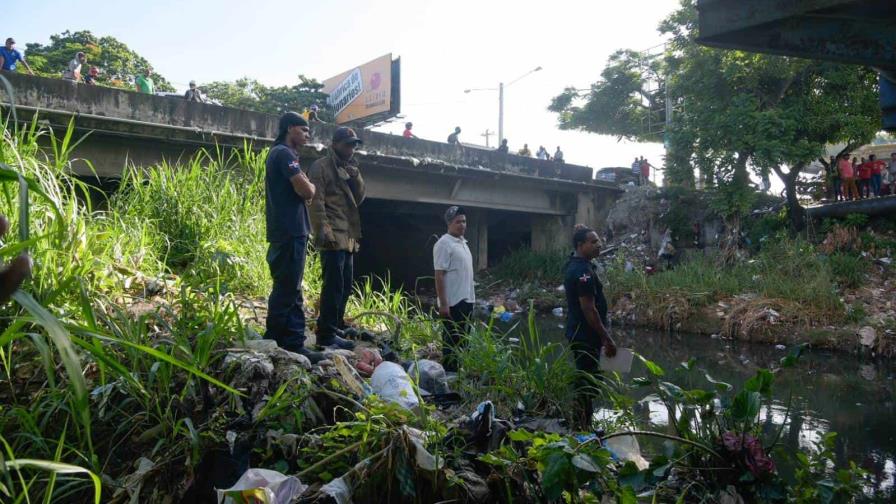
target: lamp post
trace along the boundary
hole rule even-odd
[[[504,119],[504,88],[511,85],[529,75],[543,69],[539,66],[512,80],[505,85],[502,81],[497,88],[472,88],[463,90],[466,94],[475,91],[498,91],[499,99],[498,137],[498,145],[503,144],[504,134],[504,129],[503,125]]]

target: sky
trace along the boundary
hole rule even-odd
[[[43,0],[39,2],[13,2],[4,8],[6,36],[15,37],[21,50],[29,42],[48,43],[50,34],[87,29],[99,36],[112,35],[149,60],[156,71],[182,90],[192,78],[201,83],[249,76],[269,85],[295,84],[299,73],[322,80],[387,53],[402,59],[402,119],[377,129],[400,135],[404,121],[413,121],[417,136],[443,142],[456,125],[462,127],[462,142],[485,144],[484,131],[498,131],[498,98],[496,91],[464,93],[467,88],[496,88],[499,82],[509,82],[541,65],[542,69],[505,88],[505,135],[513,151],[527,142],[532,153],[542,144],[552,153],[560,145],[568,162],[594,167],[629,166],[635,156],[646,156],[654,165],[661,166],[663,145],[634,143],[589,133],[558,130],[556,114],[546,111],[551,99],[567,86],[586,87],[598,79],[609,55],[619,48],[643,50],[663,43],[656,27],[678,4],[677,0],[594,0],[516,1],[344,0],[340,2],[267,0],[242,1],[216,0],[132,2]],[[489,140],[493,147],[498,139],[495,134]]]

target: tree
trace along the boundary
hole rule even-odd
[[[745,190],[749,187],[749,170],[759,173],[773,172],[784,182],[791,229],[802,229],[804,214],[795,188],[801,171],[813,160],[822,156],[826,145],[846,143],[850,149],[869,141],[880,128],[876,76],[872,69],[824,62],[709,48],[697,44],[697,13],[694,0],[681,0],[681,7],[660,24],[659,31],[670,38],[665,54],[644,66],[639,53],[620,50],[611,57],[598,82],[593,84],[589,93],[581,96],[568,89],[554,99],[549,109],[559,113],[560,127],[587,131],[644,141],[655,139],[655,133],[633,127],[640,118],[654,110],[663,119],[664,110],[655,104],[664,102],[668,90],[675,112],[667,138],[671,154],[666,160],[667,182],[689,185],[693,183],[695,167],[707,184],[721,183]],[[645,91],[651,79],[663,82],[653,94]]]
[[[108,86],[132,89],[134,76],[152,66],[147,60],[132,50],[125,44],[113,37],[97,37],[89,31],[64,32],[50,37],[50,44],[26,43],[27,60],[36,73],[52,77],[58,77],[78,52],[84,52],[87,57],[88,65],[97,66],[100,70],[97,83]],[[153,74],[156,90],[173,92],[174,88],[162,75]],[[81,72],[86,75],[86,68]]]
[[[302,75],[298,75],[299,82],[292,86],[268,87],[254,79],[244,77],[233,82],[217,81],[200,86],[205,92],[208,97],[219,101],[226,106],[274,114],[278,114],[288,110],[299,111],[312,105],[318,105],[321,109],[320,115],[323,120],[329,120],[325,107],[327,95],[321,91],[323,85],[314,79],[310,79]]]

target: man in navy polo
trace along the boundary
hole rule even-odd
[[[273,281],[273,287],[269,297],[265,338],[276,340],[279,346],[289,351],[305,355],[313,364],[323,359],[323,354],[308,349],[304,346],[306,321],[303,309],[302,283],[310,225],[306,203],[314,197],[315,187],[300,167],[298,150],[311,138],[308,123],[299,113],[287,112],[279,119],[278,136],[266,159],[265,189],[266,197],[266,228],[269,245],[267,260]]]
[[[600,255],[600,239],[595,231],[582,225],[577,225],[573,237],[574,252],[570,257],[565,268],[564,288],[567,300],[567,313],[566,336],[571,345],[576,368],[584,374],[593,375],[599,379],[599,360],[602,349],[609,358],[616,354],[616,345],[609,332],[608,325],[608,305],[603,293],[603,287],[595,271],[591,261]],[[587,377],[582,376],[577,387],[576,422],[579,428],[590,429],[593,406]]]
[[[30,75],[34,75],[30,67],[20,52],[15,49],[15,40],[11,37],[6,39],[4,47],[0,48],[0,70],[15,72],[16,70],[17,62],[21,62],[24,66]]]

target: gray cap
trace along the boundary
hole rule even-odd
[[[466,215],[465,211],[462,207],[458,206],[451,206],[445,211],[444,217],[446,224],[450,224],[458,215]]]

